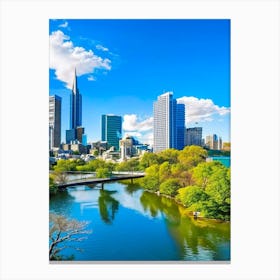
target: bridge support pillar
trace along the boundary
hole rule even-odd
[[[101,183],[101,189],[104,190],[104,183]]]

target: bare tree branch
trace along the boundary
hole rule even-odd
[[[64,243],[76,242],[80,242],[86,239],[88,236],[79,236],[82,234],[89,234],[93,231],[85,230],[89,223],[90,222],[82,221],[82,222],[75,220],[71,220],[61,215],[57,215],[52,213],[50,213],[49,221],[50,225],[49,236],[50,240],[49,251],[49,256],[50,260],[59,259],[62,257],[57,254],[66,248],[73,248],[81,252],[81,249]],[[58,246],[62,244],[63,242],[63,246]]]

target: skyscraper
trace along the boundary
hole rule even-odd
[[[74,78],[72,90],[70,97],[70,129],[66,131],[66,143],[70,143],[74,141],[78,141],[82,144],[82,136],[84,133],[84,129],[82,126],[82,96],[79,92],[77,80],[76,67],[75,69]]]
[[[181,150],[184,148],[185,144],[185,105],[183,104],[177,104],[176,113],[176,124],[177,140],[176,149]]]
[[[116,150],[119,150],[119,141],[122,137],[122,120],[121,116],[113,115],[102,115],[101,124],[101,135],[102,141],[107,141],[109,145],[110,146],[114,146]]]
[[[61,97],[60,97],[56,95],[52,95],[54,96],[49,96],[49,147],[50,151],[53,147],[59,147],[61,142]]]
[[[220,146],[222,146],[222,140],[219,141],[219,139],[217,135],[215,134],[211,135],[206,136],[205,146],[212,150],[220,150]]]
[[[79,92],[77,81],[76,69],[75,67],[75,72],[72,90],[72,93],[70,97],[70,129],[75,129],[78,127],[82,126],[82,97],[80,93]]]
[[[185,141],[186,146],[194,145],[201,146],[202,146],[202,127],[194,127],[190,128],[187,128],[186,130],[186,134],[185,138],[186,142]]]
[[[157,97],[159,98],[154,103],[153,113],[154,115],[154,151],[157,152],[170,148],[182,149],[184,146],[184,139],[185,117],[185,108],[184,104],[177,104],[176,99],[173,99],[173,92],[167,92]]]

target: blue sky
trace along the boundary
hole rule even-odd
[[[50,20],[50,68],[49,72],[50,82],[50,95],[56,94],[62,97],[62,141],[65,141],[65,130],[69,128],[69,102],[75,67],[77,68],[78,86],[83,98],[83,124],[89,141],[96,141],[101,139],[101,114],[116,114],[123,116],[123,135],[127,134],[135,136],[144,143],[152,143],[153,103],[159,95],[167,91],[171,91],[178,102],[186,104],[186,127],[203,126],[203,136],[214,133],[222,137],[223,141],[230,141],[230,20],[73,20],[63,20]]]

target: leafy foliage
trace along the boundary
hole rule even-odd
[[[152,191],[160,191],[160,193],[172,196],[176,196],[176,200],[192,211],[199,211],[203,217],[227,220],[230,218],[230,169],[226,167],[217,161],[209,162],[205,162],[207,155],[207,151],[198,146],[187,146],[181,151],[177,151],[172,148],[156,154],[147,156],[141,160],[140,165],[148,165],[148,160],[155,163],[146,168],[145,172],[145,176],[142,180],[142,184],[145,189]]]
[[[177,191],[180,187],[179,181],[176,179],[169,179],[162,183],[161,184],[159,189],[160,191],[160,193],[172,196],[175,196],[177,193]]]
[[[178,163],[178,157],[180,153],[181,152],[175,149],[171,148],[172,149],[167,149],[158,153],[158,157],[160,158],[160,162],[158,163],[161,163],[165,161],[169,162],[170,164],[174,164]]]
[[[159,166],[158,164],[154,164],[146,169],[145,172],[146,176],[142,179],[142,183],[144,187],[145,188],[149,190],[156,191],[158,191],[160,182],[159,179]]]
[[[208,199],[208,195],[203,191],[203,189],[197,186],[187,186],[187,187],[179,189],[177,197],[176,197],[184,206],[189,207],[192,205],[201,201],[204,201]]]
[[[162,158],[157,154],[153,153],[145,153],[142,157],[140,163],[140,168],[144,170],[145,169],[155,164],[159,164],[163,162]]]
[[[58,187],[56,183],[55,182],[54,176],[51,174],[49,176],[49,189],[50,195],[56,194],[58,190]]]
[[[112,174],[110,170],[106,167],[104,168],[98,168],[96,171],[96,177],[99,178],[109,178],[111,175]]]
[[[57,164],[58,165],[54,166],[54,170],[57,171],[61,172],[68,171],[76,171],[77,166],[81,166],[84,165],[84,161],[79,159],[69,159],[67,160],[61,159],[57,161]]]
[[[116,166],[116,171],[137,171],[141,170],[140,164],[138,159],[136,158],[132,158],[132,159],[125,161],[122,162],[117,165]]]
[[[159,181],[161,182],[163,182],[167,179],[171,177],[171,164],[170,166],[169,162],[166,161],[159,166],[159,175],[158,173],[159,177]]]
[[[120,171],[141,171],[145,170],[145,177],[139,180],[145,189],[155,192],[160,191],[160,193],[175,197],[177,201],[181,203],[190,210],[196,211],[200,211],[202,216],[209,218],[213,218],[227,220],[230,218],[230,168],[226,167],[218,161],[208,162],[205,160],[209,152],[201,147],[192,145],[186,147],[181,151],[173,149],[168,149],[158,153],[145,153],[140,159],[135,158],[116,164],[99,159],[96,159],[86,163],[80,160],[59,160],[54,169],[53,179],[50,179],[50,192],[55,193],[56,189],[55,183],[64,180],[68,179],[63,177],[63,171],[86,171],[97,172],[97,178],[110,177],[113,170]]]
[[[198,165],[199,163],[204,162],[207,156],[207,151],[205,150],[201,147],[192,145],[193,146],[186,146],[180,153],[178,158],[180,163],[184,165],[185,167],[185,168],[189,169]]]

